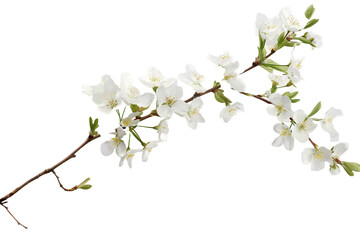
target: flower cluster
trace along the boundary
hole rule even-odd
[[[313,48],[321,47],[321,37],[306,30],[315,25],[319,20],[312,18],[315,8],[311,5],[305,12],[303,20],[292,15],[289,9],[284,9],[275,17],[269,18],[263,14],[258,14],[256,20],[256,26],[259,33],[258,55],[252,65],[243,71],[239,71],[239,64],[227,51],[220,55],[209,55],[207,59],[223,69],[223,77],[219,81],[215,81],[209,90],[205,86],[210,82],[192,65],[186,65],[185,72],[179,74],[177,78],[166,78],[157,68],[149,68],[147,76],[138,79],[144,86],[149,87],[151,92],[141,94],[139,88],[134,86],[132,77],[127,72],[121,75],[120,85],[116,85],[109,75],[105,75],[99,85],[84,87],[84,92],[92,97],[93,101],[103,113],[110,113],[114,108],[119,119],[119,125],[115,127],[112,137],[101,145],[101,153],[106,156],[110,155],[115,151],[120,159],[120,167],[126,159],[130,168],[135,155],[142,153],[142,160],[147,162],[149,153],[162,142],[167,140],[169,119],[176,115],[185,118],[188,125],[191,129],[196,129],[199,123],[206,122],[200,111],[204,103],[200,97],[211,92],[216,101],[226,106],[219,113],[224,122],[228,122],[240,111],[244,111],[244,106],[239,102],[233,102],[226,96],[220,82],[227,82],[231,89],[243,95],[256,98],[268,104],[267,110],[270,115],[275,116],[278,122],[274,125],[273,129],[278,135],[272,143],[275,148],[283,145],[286,150],[293,150],[296,140],[301,143],[310,142],[313,148],[306,148],[302,154],[302,160],[304,164],[311,164],[311,170],[317,171],[325,168],[325,161],[329,164],[330,174],[338,174],[341,165],[349,175],[353,175],[353,171],[360,171],[360,164],[341,161],[339,157],[348,149],[347,143],[339,143],[331,148],[320,147],[310,138],[310,134],[318,127],[315,122],[319,122],[323,130],[330,134],[330,141],[339,141],[339,134],[333,126],[334,118],[343,114],[340,109],[330,108],[323,118],[314,118],[321,108],[321,101],[308,114],[303,110],[293,110],[293,105],[301,100],[296,98],[299,92],[294,90],[302,78],[300,71],[304,57],[295,58],[294,53],[298,45],[309,45]],[[265,90],[263,94],[256,95],[245,92],[244,80],[240,76],[258,65],[268,72],[271,85],[270,89]],[[293,49],[288,63],[280,64],[269,58],[285,46]],[[157,131],[157,138],[150,141],[144,141],[140,135],[140,128],[148,128]],[[193,96],[187,99],[183,99],[183,90],[179,83],[178,79],[192,88],[195,92]],[[151,117],[159,117],[159,122],[154,126],[141,125],[139,123]],[[134,147],[131,139],[136,139],[140,147]],[[120,114],[121,103],[125,104]],[[151,109],[153,101],[155,106]]]

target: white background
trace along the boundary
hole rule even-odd
[[[73,159],[59,168],[57,172],[65,186],[71,187],[90,177],[93,188],[87,191],[65,192],[58,187],[55,177],[50,174],[38,179],[9,199],[8,207],[19,220],[30,228],[25,230],[14,222],[4,209],[0,207],[0,229],[1,239],[132,239],[358,239],[360,188],[359,176],[349,177],[343,171],[338,177],[331,176],[327,169],[320,172],[313,172],[301,162],[301,151],[311,143],[301,144],[297,142],[293,151],[272,147],[271,143],[276,136],[271,127],[278,121],[266,113],[264,103],[235,93],[227,93],[231,99],[243,103],[246,111],[225,124],[218,116],[222,106],[209,95],[203,97],[205,104],[202,112],[207,122],[194,131],[187,126],[185,120],[175,116],[169,123],[170,131],[169,140],[151,153],[149,162],[142,163],[139,155],[134,161],[132,170],[126,166],[118,168],[118,156],[103,157],[99,150],[100,144],[107,139],[117,124],[116,114],[104,115],[98,112],[91,99],[80,92],[83,84],[98,84],[103,74],[110,74],[117,84],[122,72],[131,72],[135,78],[145,75],[149,66],[157,66],[166,76],[175,77],[184,70],[185,64],[192,63],[207,79],[206,86],[210,87],[214,80],[219,80],[223,71],[207,60],[207,53],[220,54],[227,49],[240,63],[241,69],[247,68],[254,59],[258,42],[255,27],[255,16],[260,11],[271,17],[276,15],[282,7],[290,6],[302,16],[307,6],[314,3],[316,9],[314,17],[321,19],[312,30],[322,36],[324,44],[321,49],[300,48],[295,52],[300,56],[305,55],[303,71],[304,81],[298,84],[301,101],[293,106],[294,110],[301,108],[308,112],[320,99],[323,104],[319,117],[331,106],[343,109],[344,117],[335,120],[341,141],[349,142],[350,148],[341,160],[359,162],[358,119],[358,55],[357,40],[359,36],[357,21],[358,10],[353,1],[304,1],[300,4],[290,1],[241,1],[237,0],[209,1],[159,1],[0,1],[0,54],[1,108],[0,195],[4,195],[34,175],[62,159],[80,144],[87,137],[89,116],[99,117],[102,138],[89,144]],[[261,93],[271,85],[264,69],[256,68],[243,76],[248,92]],[[311,136],[320,145],[331,147],[329,136],[319,128]],[[282,49],[273,59],[287,64],[291,51]],[[157,138],[150,130],[145,130],[148,141]],[[193,94],[187,87],[183,97],[189,97]],[[155,124],[158,120],[149,120],[148,125]]]

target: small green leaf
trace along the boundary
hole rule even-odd
[[[91,132],[93,129],[93,122],[92,117],[89,117],[89,123]]]
[[[294,103],[299,102],[301,100],[299,99],[291,99],[291,102]]]
[[[98,119],[96,118],[93,125],[94,130],[95,130],[99,127],[98,123]]]
[[[321,102],[319,102],[313,109],[309,115],[308,114],[307,119],[316,114],[321,108]]]
[[[282,32],[277,39],[277,44],[280,45],[284,39],[285,33],[286,32]]]
[[[288,96],[289,98],[290,92],[286,91],[288,92],[286,92],[281,95],[285,96]]]
[[[316,24],[319,20],[320,19],[313,19],[309,21],[304,28],[305,29],[309,28]]]
[[[310,5],[306,10],[305,13],[305,17],[308,19],[310,19],[312,16],[315,10],[316,9],[312,6],[314,5]]]
[[[223,94],[224,90],[220,89],[218,89],[214,95],[215,99],[219,102],[221,103],[225,103],[226,106],[228,106],[232,101],[229,99]]]
[[[154,92],[156,92],[158,88],[158,86],[157,88],[156,86],[152,88]]]
[[[314,118],[310,118],[314,121],[322,121],[324,119]]]
[[[277,91],[277,87],[275,86],[270,89],[271,93],[272,94],[276,92]]]
[[[347,166],[343,164],[342,166],[349,176],[354,176],[354,174],[352,170],[347,167]]]
[[[273,69],[269,67],[262,65],[258,65],[270,73],[273,73]]]
[[[79,187],[80,189],[87,190],[91,188],[93,186],[91,185],[84,185],[80,187],[79,185]]]
[[[88,178],[86,179],[81,183],[78,185],[80,187],[85,185],[90,179],[91,178]]]
[[[345,166],[351,170],[353,171],[360,172],[360,164],[353,162],[343,162],[345,161],[342,162],[344,166]]]
[[[135,104],[131,104],[130,107],[132,111],[133,112],[137,112],[138,111],[140,107],[139,106]]]
[[[294,92],[288,95],[289,98],[291,99],[295,97],[296,95],[297,97],[298,91],[297,91],[295,92]]]
[[[295,42],[287,42],[285,45],[285,46],[290,47],[295,47],[293,46],[297,43]]]

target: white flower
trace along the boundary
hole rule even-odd
[[[202,82],[205,80],[203,75],[201,75],[198,73],[193,65],[186,65],[186,72],[181,74],[180,74],[178,78],[185,83],[189,85],[197,92],[204,92],[205,90],[205,88],[201,85],[201,81]]]
[[[322,46],[322,38],[318,35],[314,33],[310,32],[309,31],[306,35],[306,38],[311,41],[314,46],[317,47],[317,48]]]
[[[161,121],[160,120],[159,126],[158,124],[157,130],[160,142],[161,141],[165,141],[167,140],[167,136],[169,132],[168,123],[165,119]]]
[[[302,156],[302,160],[304,164],[308,164],[311,163],[311,170],[313,171],[317,171],[322,170],[325,166],[325,161],[329,163],[331,166],[333,163],[333,161],[331,157],[331,151],[328,149],[324,147],[313,149],[315,148],[308,148],[303,151]]]
[[[292,82],[296,83],[300,81],[299,80],[303,79],[302,78],[300,72],[301,67],[302,69],[302,63],[304,59],[305,58],[302,58],[296,59],[292,57],[292,59],[289,66],[287,73],[287,77],[292,80]]]
[[[101,144],[100,148],[101,152],[104,156],[108,156],[112,154],[115,148],[116,150],[116,154],[120,157],[124,156],[126,149],[125,143],[124,143],[122,139],[126,133],[125,132],[121,127],[118,127],[115,133],[111,133],[116,135],[115,136],[115,137],[110,139],[110,141],[107,141]]]
[[[273,49],[277,44],[277,39],[281,33],[285,31],[282,22],[279,17],[276,17],[271,19],[267,18],[264,14],[260,13],[258,13],[256,19],[256,26],[259,30],[261,37],[266,40],[266,44],[269,48]]]
[[[218,56],[208,55],[208,59],[212,62],[219,66],[224,67],[229,64],[232,63],[232,58],[227,51],[222,54]]]
[[[142,151],[142,161],[146,162],[148,160],[148,156],[149,154],[152,150],[154,148],[158,146],[158,141],[152,141],[148,143],[147,143],[143,150]]]
[[[333,119],[338,116],[342,116],[342,111],[338,109],[331,107],[325,114],[325,118],[320,122],[323,129],[330,134],[330,137],[331,141],[338,141],[339,139],[339,134],[335,129],[332,122],[333,122]]]
[[[290,31],[296,32],[302,30],[303,27],[301,25],[298,19],[295,18],[292,14],[288,8],[284,8],[286,9],[282,9],[280,13],[280,18],[283,23],[284,24],[286,29]]]
[[[337,146],[336,144],[332,150],[332,158],[335,159],[339,159],[339,158],[343,153],[347,151],[348,147],[349,148],[347,143],[338,143]]]
[[[133,167],[132,166],[132,159],[134,158],[135,154],[136,153],[142,151],[141,149],[133,149],[126,151],[126,154],[122,157],[121,158],[119,164],[120,168],[123,164],[124,160],[127,160],[129,168]]]
[[[156,87],[165,86],[166,87],[171,85],[175,80],[174,78],[165,78],[157,68],[156,68],[153,67],[148,70],[148,74],[146,77],[140,78],[140,81],[146,86],[152,88]]]
[[[279,93],[275,93],[271,95],[270,95],[269,99],[274,106],[270,106],[266,109],[270,115],[277,116],[279,121],[284,122],[289,122],[291,117],[293,116],[293,112],[291,109],[291,101],[288,96],[277,94]]]
[[[306,142],[309,138],[309,133],[310,133],[315,129],[317,125],[313,123],[312,119],[306,119],[307,116],[303,110],[299,110],[295,112],[293,118],[296,123],[295,128],[294,126],[293,132],[292,134],[294,138],[301,142]]]
[[[198,121],[199,122],[205,122],[204,118],[203,117],[199,112],[203,104],[202,100],[199,98],[195,98],[190,104],[187,113],[184,117],[186,118],[188,124],[192,129],[196,129]]]
[[[220,113],[220,118],[221,118],[225,121],[223,122],[228,122],[232,117],[236,115],[239,110],[244,111],[244,107],[241,103],[237,102],[235,103],[230,105],[224,108]]]
[[[236,73],[237,68],[239,67],[239,63],[237,62],[238,61],[227,64],[224,68],[225,68],[224,79],[225,80],[230,84],[231,88],[239,92],[244,91],[245,87],[245,86],[241,79],[238,78],[238,73]]]
[[[139,112],[134,112],[130,114],[129,115],[129,116],[125,118],[121,121],[121,126],[125,127],[129,127],[136,126],[140,121],[140,119],[133,119],[136,117],[141,113]]]
[[[92,99],[94,103],[98,105],[98,109],[102,112],[107,114],[111,112],[111,110],[117,107],[121,102],[120,93],[120,89],[113,81],[109,75],[104,75],[101,80],[100,84],[93,86],[84,86],[83,88],[83,92],[88,95],[92,96]]]
[[[158,104],[157,112],[160,117],[166,118],[170,118],[174,112],[181,116],[183,116],[187,113],[188,105],[184,101],[180,100],[183,94],[182,88],[178,86],[176,82],[173,83],[173,84],[168,87],[160,86],[157,90],[156,92]]]
[[[272,80],[274,82],[278,83],[277,87],[282,87],[287,85],[288,84],[290,80],[289,79],[286,75],[281,75],[269,74],[268,76],[270,80]]]
[[[123,100],[127,105],[134,104],[144,108],[146,108],[150,106],[155,96],[151,93],[147,93],[140,95],[140,93],[139,89],[133,86],[132,83],[132,79],[131,75],[127,73],[123,73],[121,76],[121,81],[120,85],[121,91],[120,90],[121,97]]]
[[[282,123],[279,123],[273,126],[275,127],[273,128],[276,133],[281,134],[273,141],[272,145],[275,147],[278,147],[282,145],[288,150],[292,150],[294,146],[294,139],[291,135],[291,131],[289,127],[286,125]]]

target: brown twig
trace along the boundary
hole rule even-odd
[[[252,63],[252,66],[249,67],[239,74],[240,75],[241,75],[258,66],[262,63],[260,60],[257,60]],[[272,49],[270,53],[269,54],[265,56],[265,60],[266,59],[273,55],[273,54],[277,51]]]
[[[7,199],[11,197],[23,188],[35,180],[51,172],[52,172],[56,175],[54,171],[55,169],[69,160],[77,156],[75,155],[79,150],[92,141],[100,137],[100,135],[92,136],[94,135],[89,135],[85,141],[77,148],[65,158],[50,168],[46,169],[28,180],[24,183],[18,187],[16,188],[11,192],[0,199],[0,204],[7,209],[8,213],[15,219],[18,224],[26,228],[26,227],[17,221],[16,219],[7,208],[4,204],[4,203]],[[61,186],[61,184],[59,180],[58,178],[58,180]]]
[[[66,191],[75,191],[78,187],[78,185],[76,185],[72,188],[68,189],[64,187],[60,181],[60,179],[56,173],[55,174],[55,170],[52,170],[52,172],[55,176],[56,177],[59,184],[62,189]]]
[[[26,230],[27,228],[27,227],[18,221],[13,214],[9,211],[8,207],[4,205],[6,203],[3,202],[1,203],[0,204],[1,205],[7,210],[7,211],[10,215],[17,223],[19,225],[25,228]]]

